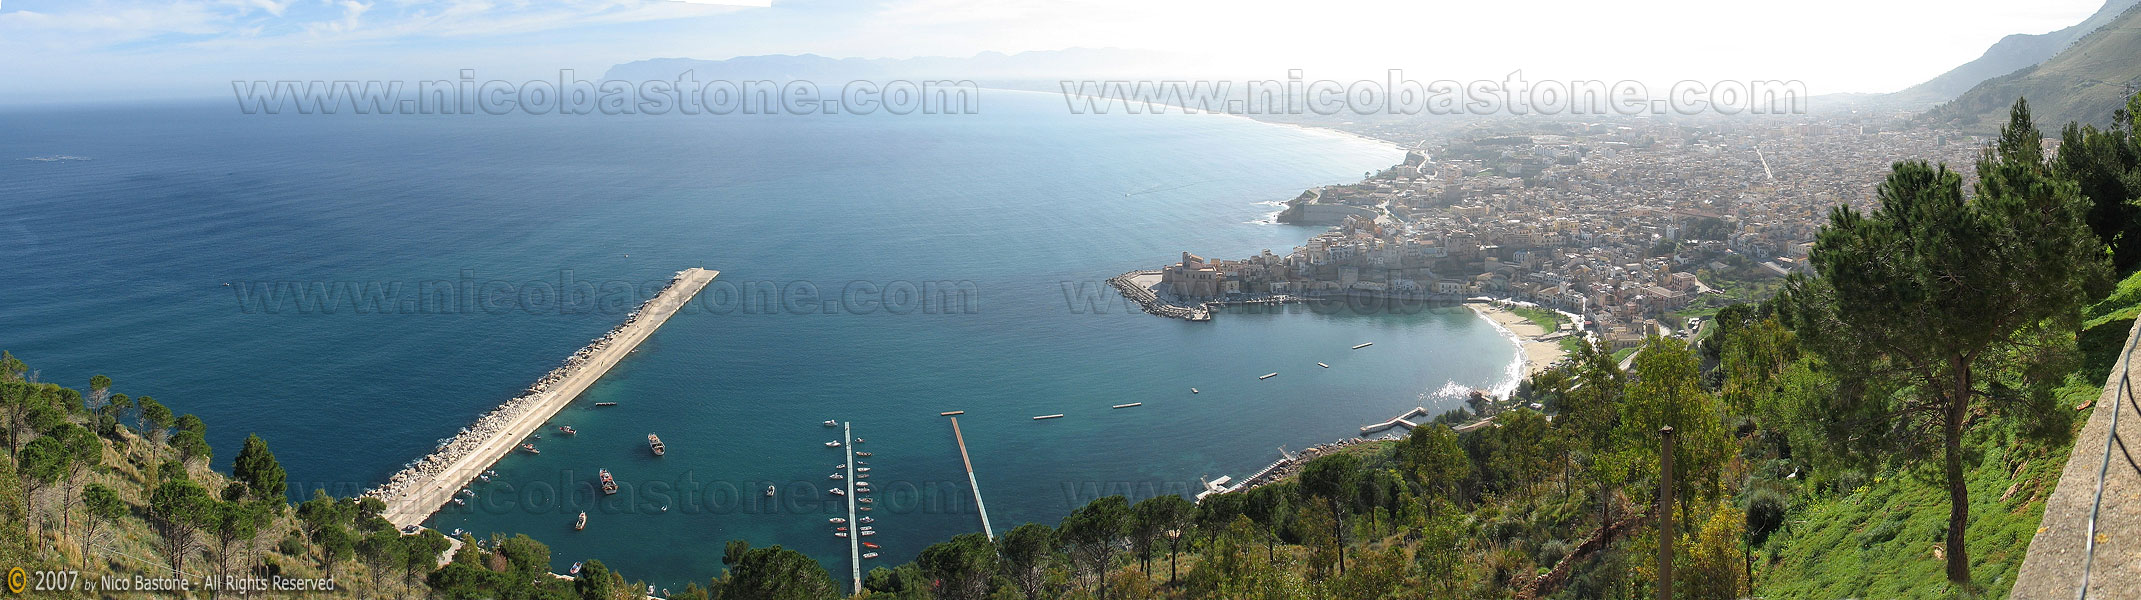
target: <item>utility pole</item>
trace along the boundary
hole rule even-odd
[[[1673,575],[1672,570],[1674,540],[1672,516],[1675,485],[1673,481],[1674,431],[1670,425],[1660,429],[1662,442],[1658,520],[1659,525],[1658,534],[1659,551],[1658,566],[1658,600],[1672,600]]]

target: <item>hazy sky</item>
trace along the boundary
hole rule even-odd
[[[1437,0],[1366,2],[1099,0],[777,0],[769,7],[726,6],[658,0],[0,0],[0,103],[226,96],[234,79],[441,79],[471,67],[488,77],[540,77],[568,67],[593,77],[614,63],[653,57],[725,58],[740,55],[812,53],[838,57],[952,56],[1076,47],[1114,47],[1162,51],[1212,75],[1272,79],[1298,67],[1312,78],[1355,78],[1401,67],[1415,80],[1494,78],[1520,68],[1530,79],[1798,79],[1815,93],[1898,90],[1974,58],[2005,34],[2047,32],[2079,22],[2101,6],[2103,0],[1810,0],[1758,3],[1707,0],[1468,2]]]

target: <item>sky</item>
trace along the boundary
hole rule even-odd
[[[1801,0],[1789,3],[1665,0],[1619,3],[1591,0],[1355,2],[1104,0],[109,0],[0,0],[0,104],[108,102],[227,96],[235,80],[443,79],[473,68],[485,78],[552,78],[563,68],[594,76],[614,64],[653,57],[717,59],[749,55],[809,53],[834,57],[897,58],[1084,48],[1151,50],[1171,72],[1127,75],[1277,79],[1298,68],[1311,79],[1377,78],[1397,68],[1413,79],[1500,79],[1514,70],[1531,79],[1669,80],[1799,80],[1813,93],[1895,91],[1974,59],[2005,34],[2048,32],[2079,22],[2102,5],[2102,0]]]

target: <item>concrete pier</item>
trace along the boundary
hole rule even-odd
[[[534,393],[510,400],[491,415],[505,415],[503,424],[493,427],[470,447],[460,438],[393,477],[387,485],[366,493],[387,502],[387,509],[381,514],[398,528],[421,524],[484,470],[509,453],[638,346],[718,275],[718,271],[693,267],[678,273],[668,286],[642,306],[632,319],[583,351],[585,358],[572,365],[562,376]]]
[[[862,525],[857,516],[858,497],[856,491],[857,471],[854,466],[855,460],[852,427],[852,422],[844,422],[843,427],[844,441],[843,445],[847,467],[844,472],[850,475],[846,478],[847,520],[849,536],[852,587],[851,594],[862,594],[862,575],[860,551]]]
[[[974,494],[977,508],[985,534],[993,542],[993,530],[989,521],[985,505],[978,487],[968,454],[963,441],[963,437],[956,417],[950,417],[951,423],[954,430],[956,440],[969,481],[970,486]]]

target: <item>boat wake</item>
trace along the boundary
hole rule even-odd
[[[88,161],[93,159],[85,157],[66,155],[54,155],[52,156],[32,157],[24,158],[23,160],[42,162]]]

